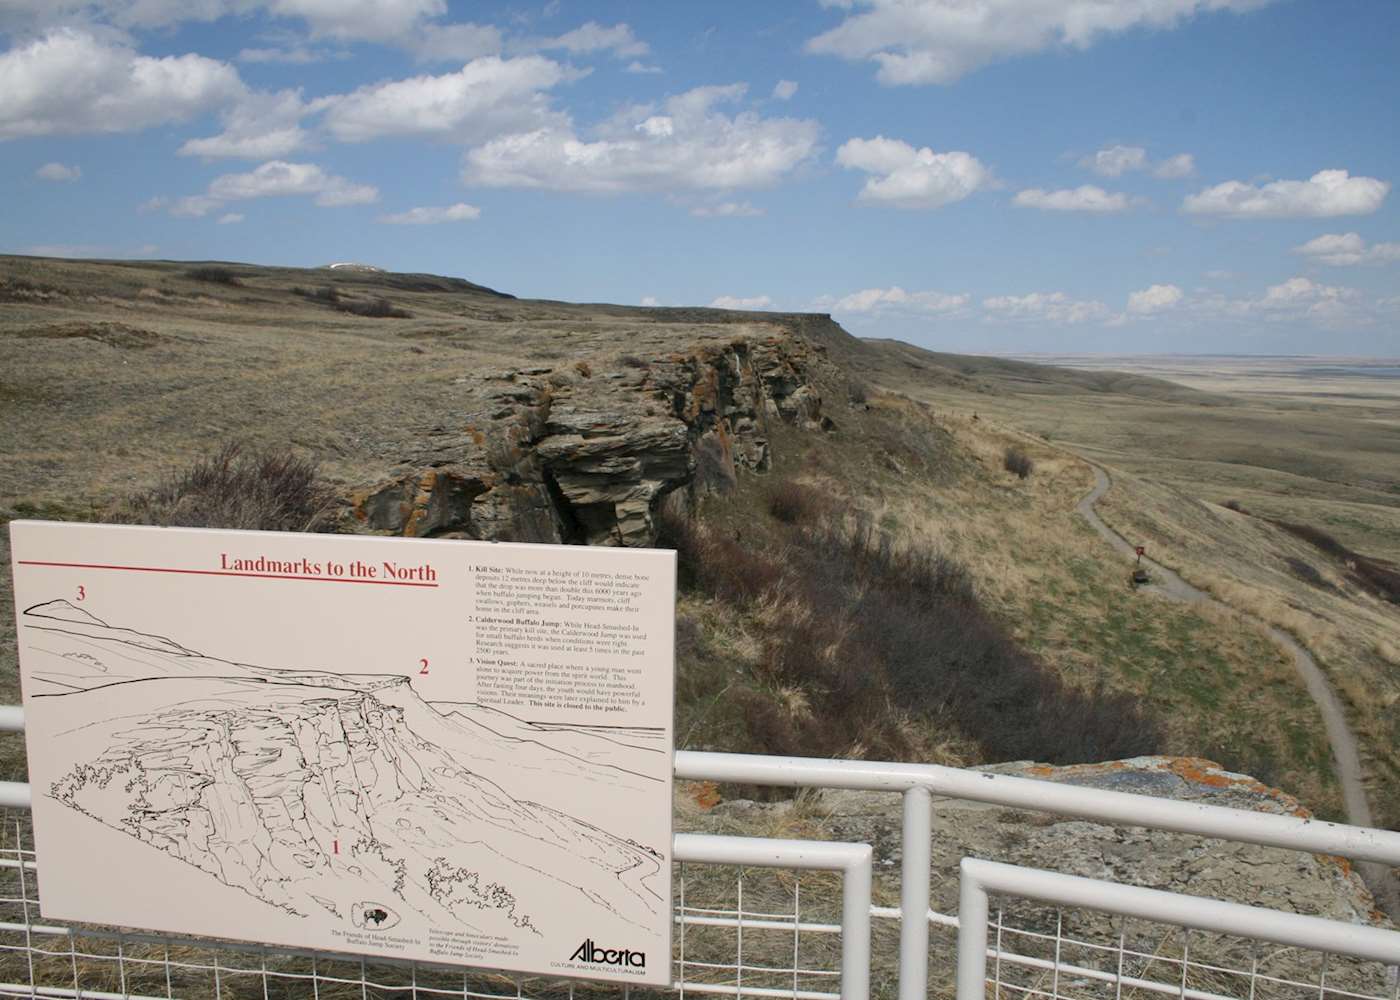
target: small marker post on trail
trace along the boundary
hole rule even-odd
[[[1140,567],[1142,558],[1145,553],[1145,546],[1139,545],[1135,546],[1136,560],[1136,565]]]

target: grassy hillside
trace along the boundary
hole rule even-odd
[[[1016,429],[1055,417],[1087,436],[1095,415],[1138,421],[1137,435],[1162,435],[1156,415],[1240,414],[1240,405],[1159,382],[933,355],[904,345],[860,342],[823,317],[522,301],[467,282],[430,276],[166,262],[72,262],[0,257],[0,449],[0,506],[13,515],[85,518],[147,508],[129,502],[235,439],[312,460],[331,494],[395,472],[426,441],[450,441],[478,409],[495,405],[479,388],[481,372],[530,368],[586,400],[590,375],[631,379],[653,358],[738,337],[806,337],[823,349],[812,389],[824,400],[825,431],[772,423],[772,470],[739,477],[730,491],[700,494],[668,522],[687,566],[679,613],[678,738],[683,746],[972,763],[1021,757],[1067,762],[1153,751],[1206,755],[1285,787],[1328,816],[1338,809],[1318,717],[1278,650],[1238,620],[1151,600],[1128,589],[1124,567],[1073,512],[1092,476],[1071,451]],[[17,697],[9,593],[0,593],[0,701]],[[1024,479],[1004,469],[1007,446],[1021,446],[1034,467]],[[1102,457],[1108,445],[1085,439],[1076,446]]]

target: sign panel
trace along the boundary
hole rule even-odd
[[[675,555],[661,551],[32,522],[11,523],[19,648],[43,917],[356,953],[660,985],[670,982]]]

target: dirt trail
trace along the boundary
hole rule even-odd
[[[1310,653],[1286,632],[1259,619],[1246,615],[1289,654],[1311,697],[1321,713],[1341,788],[1348,821],[1353,825],[1371,827],[1375,823],[1365,794],[1357,743],[1346,722],[1344,711],[1323,673]],[[1173,571],[1144,556],[1142,562],[1154,581],[1138,589],[1179,602],[1205,604],[1240,613],[1184,580]],[[1116,550],[1130,558],[1135,558],[1135,548],[1099,517],[1094,506],[1113,484],[1109,476],[1101,467],[1092,464],[1096,486],[1077,504],[1078,513]],[[1356,866],[1375,896],[1379,906],[1395,919],[1400,920],[1400,886],[1384,865],[1359,861]]]

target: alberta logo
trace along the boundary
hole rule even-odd
[[[599,948],[590,937],[581,944],[570,957],[570,961],[580,961],[597,964],[618,965],[646,969],[646,954],[642,951],[607,949]]]

